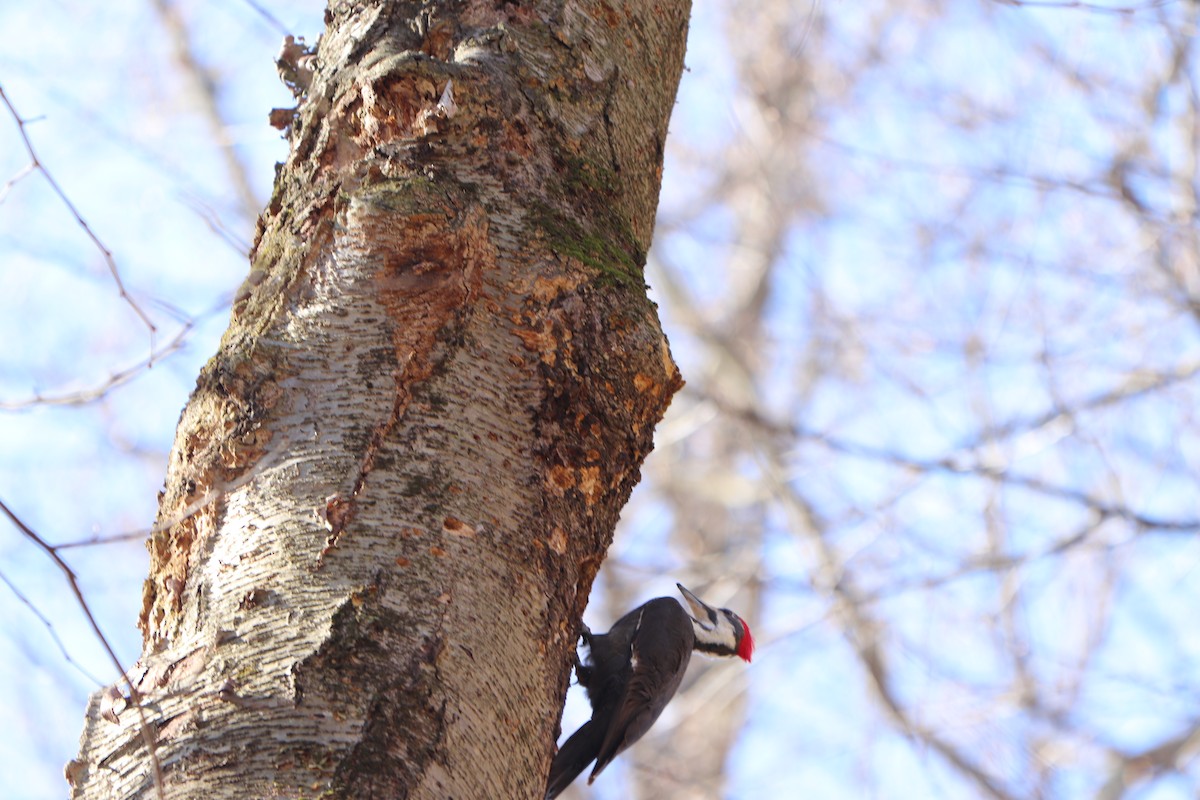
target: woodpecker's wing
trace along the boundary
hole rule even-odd
[[[641,738],[653,724],[676,692],[686,671],[694,645],[694,632],[691,620],[678,603],[670,598],[658,598],[647,603],[640,610],[640,617],[630,641],[629,676],[599,750],[589,783],[621,752]]]

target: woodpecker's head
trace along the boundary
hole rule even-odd
[[[749,627],[743,619],[729,609],[717,609],[709,606],[682,585],[677,583],[678,588],[692,610],[696,650],[714,655],[727,656],[737,655],[747,662],[751,661],[754,645],[753,638]]]

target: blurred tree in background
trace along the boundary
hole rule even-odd
[[[768,1],[697,4],[648,275],[684,379],[605,566],[588,620],[603,627],[641,599],[668,592],[675,578],[755,622],[762,648],[749,671],[695,663],[686,686],[648,737],[596,782],[596,797],[1189,798],[1200,789],[1200,638],[1191,616],[1200,605],[1199,241],[1200,88],[1193,1],[864,0],[854,3]],[[289,98],[267,65],[284,29],[316,35],[320,5],[271,10],[283,25],[233,1],[160,3],[101,10],[72,2],[0,11],[15,46],[0,56],[0,84],[23,115],[40,157],[115,257],[134,300],[156,320],[162,361],[145,370],[146,328],[117,296],[98,250],[35,174],[8,186],[0,211],[0,338],[8,344],[0,374],[0,496],[53,543],[133,531],[134,539],[64,551],[120,654],[132,662],[144,559],[137,530],[148,525],[178,410],[223,327],[229,298],[245,272],[243,248],[283,150],[262,119]],[[110,670],[47,560],[11,530],[0,541],[5,649],[0,674],[18,693],[0,755],[41,765],[25,797],[59,796],[89,683],[54,644],[53,630],[75,663],[108,683]],[[18,176],[28,160],[12,123],[0,133],[0,176]]]

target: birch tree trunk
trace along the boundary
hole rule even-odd
[[[226,335],[182,414],[161,500],[142,612],[144,655],[131,673],[141,712],[121,685],[92,698],[78,756],[66,769],[76,798],[540,798],[554,744],[578,618],[659,419],[681,382],[641,277],[654,219],[667,123],[682,66],[688,2],[405,3],[332,3],[316,58],[285,53],[283,71],[306,92],[290,125],[291,155],[279,174]]]

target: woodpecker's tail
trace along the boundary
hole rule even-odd
[[[579,774],[595,759],[603,739],[603,729],[592,720],[583,725],[567,739],[554,757],[549,775],[545,800],[552,800],[570,785]]]

